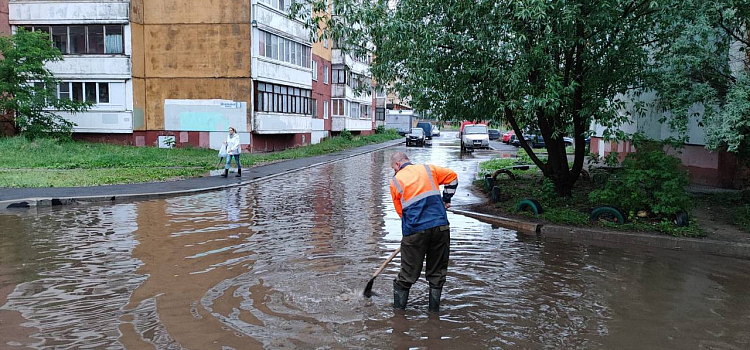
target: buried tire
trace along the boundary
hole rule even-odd
[[[689,225],[689,217],[686,211],[681,211],[676,214],[675,214],[673,222],[674,223],[676,227],[688,227]]]
[[[610,206],[599,206],[592,209],[590,216],[590,221],[597,222],[603,220],[616,223],[619,225],[625,223],[625,217],[622,211],[616,207]]]
[[[507,169],[498,169],[500,170],[496,170],[492,175],[493,180],[496,180],[498,175],[502,174],[506,174],[510,180],[514,180],[516,179],[515,175],[511,170]]]
[[[494,186],[491,191],[491,194],[490,199],[491,203],[496,203],[500,201],[501,195],[501,191],[500,187],[496,186]]]
[[[533,199],[524,199],[519,202],[516,208],[517,212],[528,210],[534,213],[535,218],[543,213],[543,209],[540,203]]]
[[[484,180],[485,189],[488,193],[489,192],[495,187],[495,179],[492,175],[488,174],[486,174]]]

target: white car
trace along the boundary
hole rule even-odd
[[[476,124],[468,124],[470,125],[465,125],[461,134],[461,150],[486,149],[490,149],[489,143],[489,139],[488,128],[486,125]]]

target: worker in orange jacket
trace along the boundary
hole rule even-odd
[[[395,173],[390,185],[390,191],[395,208],[402,221],[401,262],[401,269],[394,283],[394,308],[405,310],[411,286],[418,280],[421,273],[422,265],[426,256],[426,266],[425,275],[430,287],[428,310],[438,312],[442,289],[446,279],[449,256],[450,230],[446,212],[457,187],[457,174],[449,169],[427,164],[419,165],[412,164],[404,152],[396,152],[391,157],[390,164]],[[442,196],[439,190],[439,185],[444,185]]]

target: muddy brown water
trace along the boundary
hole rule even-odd
[[[529,240],[511,231],[452,214],[451,262],[440,315],[427,314],[427,284],[422,280],[414,286],[406,313],[393,313],[391,283],[398,269],[398,257],[376,281],[372,300],[359,296],[370,275],[399,243],[400,225],[389,198],[387,183],[392,174],[386,160],[395,148],[284,176],[259,184],[217,192],[160,200],[110,205],[92,205],[0,215],[0,348],[191,349],[423,349],[750,349],[750,262],[677,252],[649,252],[628,248],[604,248]],[[480,200],[467,191],[478,160],[489,156],[486,151],[460,158],[454,138],[445,135],[428,148],[408,150],[414,160],[448,166],[460,173],[460,187],[453,206],[475,203]]]

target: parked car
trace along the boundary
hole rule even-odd
[[[440,131],[436,125],[433,125],[432,128],[432,137],[440,137]]]
[[[489,137],[488,130],[486,125],[478,124],[468,124],[463,127],[461,134],[461,147],[462,151],[465,151],[477,149],[489,149]]]
[[[406,135],[406,145],[407,147],[411,145],[420,146],[424,147],[425,143],[425,134],[423,128],[412,128],[409,134]]]
[[[546,143],[541,134],[524,134],[524,137],[528,144],[533,148],[541,148],[546,147]],[[510,139],[509,144],[514,145],[512,146],[520,147],[520,142],[514,133]],[[567,137],[562,137],[566,147],[574,145],[574,139]]]
[[[514,130],[511,130],[503,134],[502,142],[508,144],[510,143],[511,139],[511,137],[515,134]]]
[[[419,128],[423,129],[425,137],[428,141],[432,139],[432,124],[428,122],[418,122],[416,126],[418,128]]]
[[[499,130],[495,129],[489,129],[488,133],[490,141],[491,140],[493,140],[500,139],[501,135],[502,135]]]

